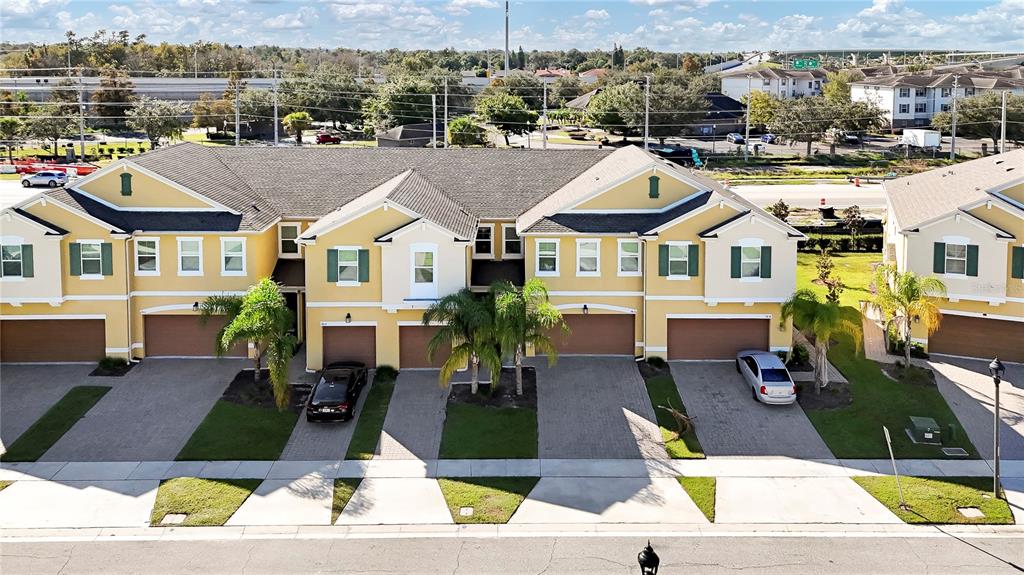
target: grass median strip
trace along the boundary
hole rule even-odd
[[[539,480],[534,477],[492,477],[488,478],[442,478],[437,480],[452,517],[456,524],[506,524]]]
[[[888,476],[874,477],[853,477],[854,481],[906,523],[923,524],[1014,524],[1013,515],[1006,501],[992,497],[992,479],[988,477],[901,477],[900,481],[909,510],[899,508],[899,491],[894,477]],[[959,509],[973,509],[980,511],[982,517],[967,517]]]
[[[394,388],[394,377],[382,378],[376,375],[365,399],[357,421],[355,429],[346,454],[346,459],[371,459],[377,447]]]
[[[705,458],[704,453],[695,432],[691,429],[681,436],[677,437],[675,432],[678,428],[675,420],[669,412],[659,406],[669,406],[685,413],[685,409],[672,376],[665,374],[651,377],[645,379],[646,388],[669,456],[674,459],[682,459]]]
[[[363,479],[360,478],[346,478],[342,479],[335,479],[333,492],[331,525],[335,523],[354,494]]]
[[[500,408],[468,404],[449,403],[438,457],[444,459],[537,459],[538,451],[537,413],[535,409],[516,407],[504,407]]]
[[[279,411],[275,408],[242,405],[219,399],[178,455],[176,460],[275,460],[279,457],[291,434],[298,417],[294,411]]]
[[[11,445],[7,452],[0,456],[0,461],[25,462],[36,461],[49,449],[112,388],[108,386],[78,386],[71,389]]]
[[[222,526],[261,483],[261,479],[207,479],[184,477],[164,480],[159,487],[150,520],[151,525],[156,526],[162,524],[167,514],[181,514],[186,516],[181,522],[173,525],[190,526]]]
[[[700,510],[710,522],[714,522],[715,518],[716,487],[717,483],[715,477],[682,477],[676,477],[679,483]]]

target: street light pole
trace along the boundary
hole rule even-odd
[[[952,100],[951,139],[950,160],[955,161],[956,147],[957,112],[957,105],[958,75],[954,75],[953,86]]]
[[[999,153],[1004,153],[1006,150],[1006,125],[1007,121],[1006,114],[1007,97],[1008,91],[1004,90],[1001,94],[1001,123],[1000,140]]]
[[[993,495],[996,499],[1000,499],[1000,421],[999,390],[1002,377],[1006,369],[997,357],[989,365],[989,369],[992,376],[995,389],[994,406],[994,426],[993,455],[994,459],[993,468]]]
[[[745,163],[749,161],[749,146],[750,124],[751,102],[752,98],[751,87],[751,77],[748,73],[747,78],[748,82],[747,91],[746,122],[745,126],[744,147],[744,161]]]
[[[648,138],[649,140],[649,124],[650,102],[650,77],[648,74],[645,78],[645,104],[644,127],[644,149],[645,151],[649,149]]]

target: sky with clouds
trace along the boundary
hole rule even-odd
[[[807,1],[752,0],[681,0],[543,1],[516,0],[511,2],[511,44],[526,49],[610,49],[613,44],[670,51],[791,50],[836,49],[911,49],[1024,51],[1024,0],[967,1],[945,0],[829,0]],[[99,29],[145,33],[149,40],[188,43],[199,40],[241,44],[274,44],[292,47],[342,47],[372,49],[456,48],[461,49],[501,48],[503,31],[503,0],[3,0],[0,10],[0,27],[4,41],[59,42],[67,28],[86,36]]]

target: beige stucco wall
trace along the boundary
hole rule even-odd
[[[550,291],[584,291],[588,292],[611,291],[631,291],[640,292],[643,288],[643,278],[639,276],[618,276],[618,239],[640,240],[634,236],[582,236],[529,236],[524,238],[526,278],[538,277],[544,281]],[[599,240],[600,244],[600,276],[577,276],[577,241],[581,239]],[[559,241],[558,276],[537,276],[537,242],[555,240]],[[655,274],[657,269],[657,262],[655,261]]]
[[[1000,193],[1008,197],[1013,199],[1018,202],[1024,203],[1024,183],[1021,183],[1001,191]]]
[[[954,274],[942,274],[938,276],[946,285],[948,295],[953,296],[992,298],[1004,298],[1007,291],[1007,279],[1009,274],[1007,241],[996,240],[995,233],[980,227],[963,216],[958,223],[955,218],[951,217],[940,222],[921,228],[919,232],[913,233],[907,237],[906,252],[906,268],[922,275],[933,275],[934,242],[948,242],[952,238],[965,238],[968,244],[978,245],[978,277]]]
[[[635,177],[577,205],[571,209],[580,210],[604,210],[613,209],[626,210],[649,209],[661,209],[674,203],[698,191],[695,187],[661,171],[649,170]],[[659,178],[659,198],[653,198],[649,196],[650,187],[649,178],[656,174]]]
[[[61,244],[59,236],[48,236],[36,225],[8,212],[0,220],[0,244],[32,245],[33,277],[29,278],[17,277],[0,278],[0,299],[7,301],[24,298],[39,299],[45,298],[58,299],[62,297],[61,271]]]
[[[80,190],[115,205],[127,208],[151,208],[155,207],[172,208],[199,208],[209,210],[215,209],[209,203],[183,192],[177,188],[145,174],[130,166],[115,166],[110,171],[75,187]],[[132,193],[129,197],[121,195],[121,173],[132,173]]]
[[[774,300],[786,300],[796,289],[796,263],[797,241],[775,226],[765,222],[764,217],[745,217],[744,222],[719,233],[718,238],[705,240],[705,297],[709,299]],[[771,278],[731,278],[731,246],[741,245],[748,240],[761,240],[765,246],[772,246]]]
[[[435,291],[432,297],[439,298],[466,287],[466,261],[464,254],[468,246],[467,242],[457,242],[449,235],[432,226],[417,226],[417,228],[393,239],[390,244],[381,246],[382,263],[380,270],[382,277],[387,279],[382,285],[382,302],[389,304],[399,304],[416,296],[412,292],[412,254],[414,249],[427,251],[435,250]]]

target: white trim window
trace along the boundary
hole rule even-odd
[[[203,276],[203,262],[202,237],[177,237],[177,249],[178,253],[177,264],[177,272],[179,276]]]
[[[296,241],[300,234],[301,224],[294,222],[289,223],[279,223],[278,228],[279,252],[279,258],[301,258],[300,245]]]
[[[502,224],[502,234],[503,250],[502,259],[521,259],[524,257],[523,252],[523,243],[516,230],[515,224]]]
[[[576,275],[579,277],[595,277],[600,276],[600,239],[576,239]]]
[[[159,265],[159,238],[135,238],[135,267],[134,272],[136,276],[157,276],[160,274]]]
[[[538,238],[535,243],[536,249],[536,262],[535,275],[552,277],[559,275],[559,239],[542,239]]]
[[[435,299],[437,295],[437,286],[438,280],[437,271],[437,244],[425,243],[417,243],[410,246],[410,294],[412,299]]]
[[[947,242],[945,246],[945,273],[952,275],[966,275],[967,271],[967,247],[966,243],[951,243]]]
[[[335,248],[338,256],[338,266],[337,285],[351,287],[359,285],[359,247],[354,247],[345,246]]]
[[[668,242],[668,279],[689,279],[689,246],[692,245],[688,242]]]
[[[7,278],[22,278],[24,272],[23,261],[22,244],[3,244],[0,248],[0,277]]]
[[[102,242],[98,240],[79,240],[80,247],[81,279],[102,279]]]
[[[639,240],[627,239],[619,239],[617,259],[618,263],[618,276],[642,276],[641,252]]]
[[[762,246],[751,246],[741,246],[740,271],[740,275],[741,279],[748,279],[755,278],[760,280],[761,276],[761,252]]]
[[[473,246],[473,259],[490,259],[494,257],[494,224],[479,224]]]
[[[221,276],[246,276],[246,238],[232,237],[220,237],[221,251]]]

